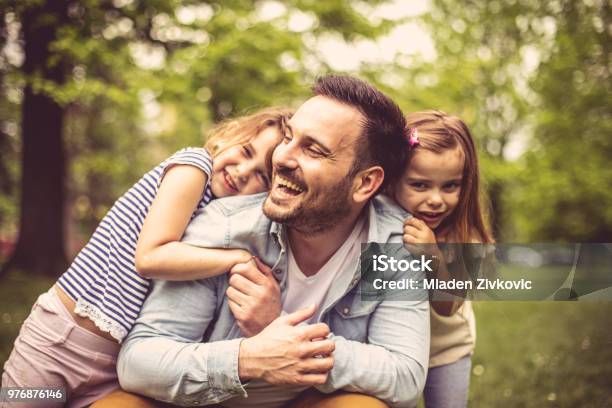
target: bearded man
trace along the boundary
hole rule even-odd
[[[425,294],[423,301],[362,301],[359,292],[361,242],[401,243],[405,212],[379,191],[400,175],[407,157],[404,116],[397,105],[380,91],[359,79],[343,76],[321,77],[313,87],[314,95],[301,106],[287,124],[286,135],[272,155],[273,177],[270,193],[213,200],[191,222],[182,241],[198,246],[214,248],[243,248],[261,260],[235,266],[231,274],[189,282],[154,281],[150,295],[118,358],[119,381],[124,389],[178,405],[283,406],[305,390],[313,387],[323,393],[345,390],[372,396],[392,406],[415,406],[425,383],[429,351],[429,312]]]

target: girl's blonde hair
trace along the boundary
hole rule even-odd
[[[216,125],[208,134],[207,140],[204,147],[209,150],[210,154],[214,157],[226,150],[237,145],[242,145],[247,143],[257,136],[260,132],[269,127],[276,127],[279,129],[281,136],[284,134],[286,123],[291,117],[293,113],[290,109],[282,107],[268,107],[260,110],[252,114],[225,120]]]
[[[478,159],[472,135],[466,124],[458,117],[449,115],[439,110],[429,110],[409,114],[406,118],[408,129],[416,128],[418,133],[418,143],[413,148],[411,156],[418,150],[428,150],[438,154],[446,150],[459,148],[462,152],[465,160],[459,201],[454,211],[442,224],[442,229],[448,232],[452,241],[458,242],[469,243],[475,240],[485,243],[493,243],[493,238],[488,223],[488,215],[484,210],[482,203],[484,197],[481,190]]]

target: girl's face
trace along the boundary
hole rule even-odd
[[[395,189],[395,198],[402,207],[418,218],[424,221],[430,229],[434,230],[450,215],[457,206],[461,192],[462,180],[465,159],[460,149],[451,149],[438,153],[426,150],[417,150],[412,157],[410,163],[405,170]]]
[[[254,194],[267,191],[270,185],[269,174],[269,160],[272,150],[278,143],[281,137],[279,129],[273,125],[263,130],[248,143],[231,147],[216,156],[213,161],[213,172],[210,183],[213,194],[217,197]]]

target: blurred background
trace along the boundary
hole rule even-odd
[[[111,204],[145,172],[181,147],[204,144],[207,129],[219,120],[270,105],[298,106],[309,94],[309,86],[318,75],[329,73],[351,73],[374,83],[395,99],[405,112],[435,108],[463,117],[476,137],[497,242],[612,242],[612,182],[611,3],[606,0],[502,0],[323,1],[57,0],[0,0],[0,293],[0,364],[7,358],[18,329],[36,295],[48,287],[80,249]],[[479,333],[470,397],[472,406],[611,406],[612,400],[612,335],[610,324],[611,303],[514,303],[476,304]]]

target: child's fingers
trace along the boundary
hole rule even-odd
[[[415,228],[416,229],[420,231],[426,230],[428,228],[426,224],[421,220],[415,217],[412,217],[404,221],[404,228],[409,227]]]
[[[404,234],[403,237],[404,244],[418,244],[423,242],[418,238],[418,237],[411,234]]]
[[[426,223],[422,220],[418,218],[414,217],[412,217],[411,219],[410,217],[411,223],[409,224],[419,229],[424,229],[429,228]]]
[[[411,225],[405,225],[404,228],[404,234],[408,234],[417,237],[420,235],[420,230],[417,228]]]
[[[416,218],[413,216],[410,217],[405,219],[404,223],[405,227],[407,225],[411,225],[415,226],[416,223],[415,222]]]

